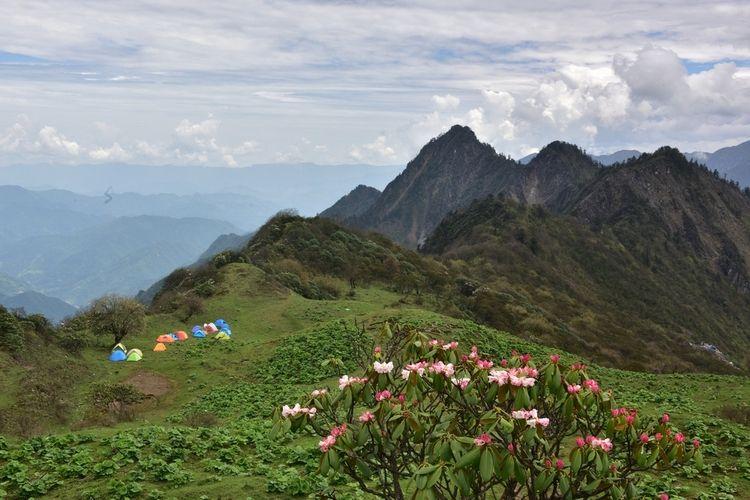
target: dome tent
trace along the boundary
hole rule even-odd
[[[223,319],[217,319],[214,323],[215,326],[220,330],[229,329],[229,324]]]
[[[125,346],[121,343],[117,343],[113,348],[112,351],[119,350],[120,350],[123,352],[127,352],[127,350]]]
[[[206,336],[206,332],[198,325],[197,325],[192,328],[192,333],[193,337],[198,338],[205,338]]]
[[[172,335],[179,341],[184,341],[188,339],[188,336],[186,332],[182,331],[178,331],[173,334]]]
[[[173,343],[177,340],[170,334],[164,334],[159,336],[156,340],[157,342],[162,343]]]
[[[230,340],[231,338],[231,336],[226,333],[227,332],[222,331],[218,333],[217,333],[215,337],[213,337],[217,340]]]
[[[228,326],[229,325],[225,326],[220,329],[220,333],[222,332],[230,336],[232,335],[231,328],[230,330]]]
[[[164,343],[158,342],[153,349],[153,351],[158,352],[162,352],[167,350],[166,346]]]
[[[218,329],[214,323],[208,323],[203,325],[204,327],[204,331],[208,334],[217,333]]]
[[[132,362],[141,361],[143,356],[141,350],[137,349],[131,349],[127,354],[127,360],[128,362]]]
[[[112,349],[112,351],[109,356],[109,360],[112,361],[124,361],[129,358],[128,357],[122,349]]]

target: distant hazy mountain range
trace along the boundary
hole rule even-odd
[[[742,187],[750,186],[750,140],[734,146],[726,147],[711,153],[698,151],[690,153],[685,153],[685,157],[703,164],[732,180],[737,181]],[[620,150],[610,154],[598,155],[591,155],[592,159],[601,164],[607,166],[626,161],[631,158],[639,156],[644,153],[637,150]],[[533,153],[518,160],[520,164],[528,164],[537,155]]]
[[[192,263],[222,234],[239,231],[234,224],[208,217],[223,217],[244,222],[244,228],[260,224],[272,213],[269,209],[258,208],[249,200],[230,195],[224,198],[217,194],[203,199],[199,196],[149,195],[124,194],[114,196],[110,203],[105,203],[105,197],[88,197],[60,190],[35,192],[14,186],[0,186],[0,293],[3,297],[0,302],[14,308],[23,307],[29,312],[40,312],[52,317],[64,309],[54,301],[48,301],[46,310],[41,296],[32,294],[18,295],[24,292],[34,292],[80,306],[105,293],[135,294],[177,267]]]
[[[98,165],[67,166],[61,165],[31,165],[0,167],[0,185],[17,185],[37,190],[60,189],[97,196],[103,200],[103,193],[110,188],[116,193],[126,193],[188,195],[214,199],[223,194],[226,212],[236,210],[231,205],[236,203],[242,206],[253,205],[265,212],[271,214],[283,208],[295,208],[302,214],[313,215],[326,208],[359,183],[383,188],[404,166],[341,165],[327,166],[311,164],[273,164],[241,168],[168,166]],[[200,211],[197,205],[195,210],[188,215],[222,219],[248,230],[256,228],[266,220],[251,224]],[[138,206],[137,200],[125,200],[120,204],[124,207]],[[137,215],[121,212],[116,215]],[[163,199],[163,203],[170,203],[170,199]],[[112,204],[121,195],[115,195]]]

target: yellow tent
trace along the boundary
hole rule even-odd
[[[166,351],[167,349],[165,344],[160,342],[161,343],[157,343],[153,350],[157,352]]]

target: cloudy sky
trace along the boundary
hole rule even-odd
[[[750,2],[734,1],[486,1],[229,1],[3,0],[0,27],[0,164],[51,162],[64,163],[202,164],[216,166],[241,166],[256,163],[289,162],[403,164],[427,141],[456,122],[470,125],[484,141],[515,158],[530,153],[556,138],[575,142],[597,154],[627,147],[648,150],[667,143],[688,151],[713,149],[750,140]]]

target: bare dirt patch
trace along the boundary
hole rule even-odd
[[[138,371],[123,382],[133,386],[142,393],[147,396],[152,396],[158,398],[163,396],[172,391],[173,385],[170,379],[158,373],[147,371]]]

